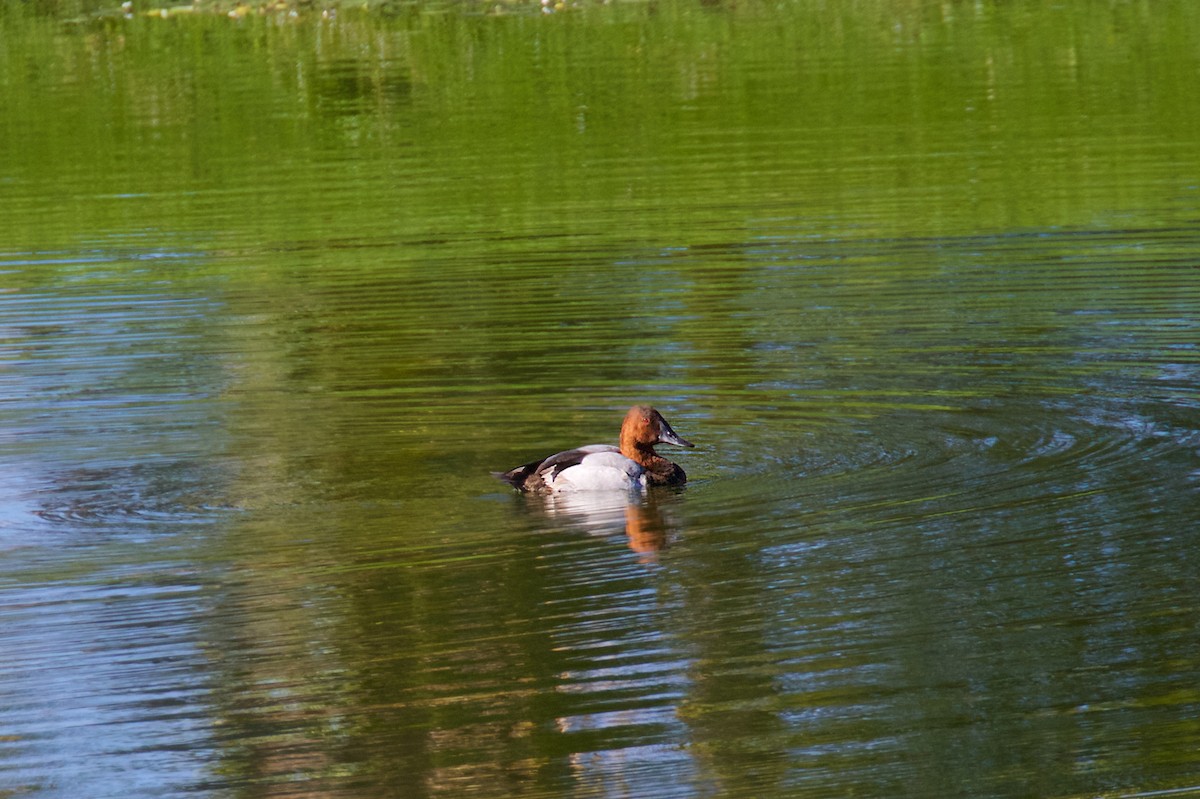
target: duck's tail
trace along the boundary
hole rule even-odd
[[[539,460],[528,463],[505,472],[491,472],[494,477],[509,484],[514,488],[523,492],[528,490],[526,483],[527,479],[533,474],[540,465],[542,461]]]

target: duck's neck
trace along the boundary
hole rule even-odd
[[[653,465],[667,460],[656,453],[651,444],[646,444],[623,436],[620,443],[620,453],[648,469]]]
[[[659,455],[655,452],[652,445],[639,442],[622,437],[620,448],[622,454],[641,465],[646,471],[651,484],[662,485],[672,485],[681,484],[686,481],[686,476],[681,467],[666,458]]]

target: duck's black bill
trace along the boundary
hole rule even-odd
[[[689,448],[694,448],[694,444],[680,437],[663,419],[658,439],[659,443],[666,443]]]

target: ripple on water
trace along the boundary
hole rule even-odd
[[[114,523],[141,521],[164,521],[193,522],[205,520],[225,508],[218,504],[227,477],[215,464],[180,461],[105,467],[99,466],[83,466],[54,471],[42,476],[42,487],[24,495],[31,513],[46,522],[62,525],[78,523]]]

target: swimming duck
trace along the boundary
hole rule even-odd
[[[654,449],[655,444],[665,443],[692,448],[693,444],[677,435],[662,415],[655,408],[645,405],[631,407],[625,417],[621,429],[619,446],[593,444],[562,452],[495,475],[522,492],[547,494],[571,491],[635,489],[656,485],[683,485],[687,475],[681,467],[656,453]]]

